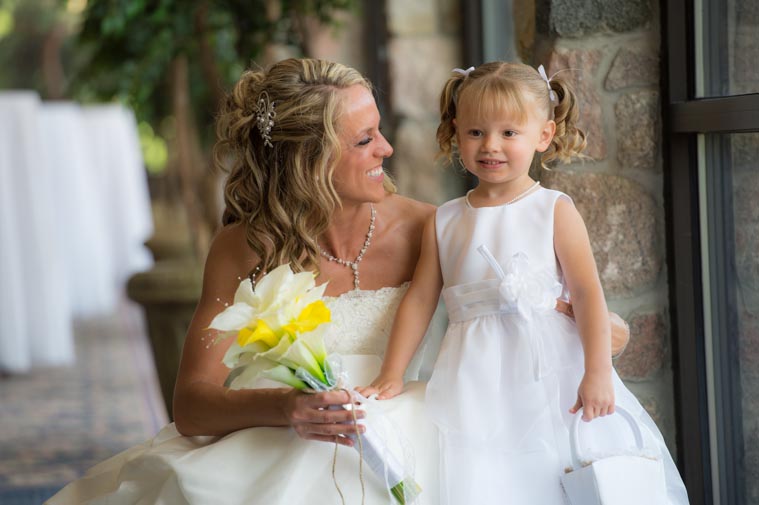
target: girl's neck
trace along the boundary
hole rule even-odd
[[[524,176],[512,181],[493,184],[480,181],[477,187],[468,194],[468,201],[475,206],[496,206],[514,202],[520,199],[530,193],[535,189],[537,182],[528,176]]]

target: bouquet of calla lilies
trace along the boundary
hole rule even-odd
[[[215,342],[235,337],[223,359],[224,364],[231,369],[229,387],[233,389],[252,388],[259,378],[267,378],[300,390],[325,391],[342,388],[345,380],[339,356],[328,354],[324,341],[324,334],[330,322],[330,311],[322,299],[326,284],[316,287],[313,272],[293,273],[288,263],[278,267],[261,278],[254,288],[250,279],[242,280],[234,296],[234,302],[212,320],[209,328],[221,332]],[[348,435],[356,441],[361,436],[361,444],[353,444],[357,449],[361,446],[363,460],[386,482],[392,495],[402,504],[411,503],[421,491],[418,484],[410,477],[403,474],[403,468],[385,448],[385,444],[368,430],[363,435]]]

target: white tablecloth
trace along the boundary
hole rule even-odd
[[[131,111],[116,105],[83,108],[73,103],[42,103],[36,94],[29,92],[2,92],[0,96],[0,371],[23,372],[36,365],[59,365],[73,363],[73,320],[107,315],[115,309],[129,274],[150,267],[151,259],[143,244],[153,231],[146,175],[138,146],[135,121]]]

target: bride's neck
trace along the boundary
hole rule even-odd
[[[364,203],[359,205],[345,206],[334,213],[329,226],[320,239],[320,245],[333,255],[338,257],[351,259],[357,255],[365,240],[371,217],[371,204]]]

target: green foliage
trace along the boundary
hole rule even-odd
[[[154,174],[160,174],[165,170],[168,160],[168,150],[165,140],[160,137],[155,135],[153,128],[145,121],[139,123],[138,128],[139,141],[145,165],[149,173]]]
[[[178,55],[186,55],[190,64],[190,89],[194,112],[202,129],[209,125],[216,105],[213,101],[215,85],[226,90],[259,55],[267,43],[275,42],[301,46],[297,25],[302,16],[313,16],[328,24],[337,11],[353,8],[356,0],[282,0],[276,3],[281,14],[274,19],[267,15],[266,0],[89,0],[76,45],[85,53],[84,62],[76,71],[73,88],[77,97],[87,100],[101,100],[122,99],[133,107],[139,119],[149,122],[155,126],[171,112],[171,101],[168,87],[170,64]],[[214,74],[220,82],[209,82],[208,59],[203,60],[204,46],[209,52]]]
[[[60,0],[0,0],[0,68],[4,69],[0,74],[0,89],[27,89],[36,90],[45,99],[48,94],[42,76],[42,57],[45,40],[56,27],[60,27],[69,33],[74,23],[74,17],[66,9]],[[64,66],[72,61],[76,56],[65,42],[59,56]]]

